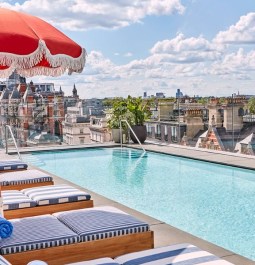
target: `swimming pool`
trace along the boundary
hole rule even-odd
[[[112,148],[91,148],[87,149],[45,152],[36,152],[22,156],[24,160],[65,179],[105,196],[192,234],[251,259],[255,260],[255,253],[254,249],[255,243],[255,171],[232,167],[162,154],[148,152],[143,156],[140,150]]]

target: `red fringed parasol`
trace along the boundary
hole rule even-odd
[[[76,43],[54,27],[48,23],[34,16],[19,12],[3,8],[0,8],[0,78],[8,78],[15,69],[20,76],[28,77],[36,75],[58,76],[62,74],[67,70],[70,75],[73,72],[81,73],[85,65],[86,57],[86,51]]]

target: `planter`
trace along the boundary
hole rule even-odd
[[[120,136],[121,132],[120,134],[120,129],[112,129],[112,139],[115,143],[119,143],[121,142],[120,139],[121,139]],[[126,135],[125,131],[122,130],[122,143],[126,143]]]
[[[130,127],[132,128],[132,129],[141,143],[145,143],[143,142],[146,140],[147,136],[147,130],[145,125],[141,126],[143,125],[135,125]],[[130,136],[131,140],[135,143],[139,143],[138,142],[134,135],[133,134],[131,130],[130,132]]]

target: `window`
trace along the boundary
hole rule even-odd
[[[49,92],[51,91],[51,85],[46,85],[46,91]]]
[[[80,134],[83,134],[84,132],[83,128],[80,129]]]
[[[146,125],[147,129],[147,136],[150,137],[152,136],[152,128],[150,124],[148,124]]]
[[[167,141],[168,141],[168,127],[166,124],[164,127],[164,140]]]
[[[172,142],[177,142],[178,138],[177,137],[177,130],[176,126],[171,126],[171,136]]]
[[[78,139],[80,139],[80,144],[84,144],[85,140],[84,142],[85,137],[84,139],[83,137]]]
[[[239,108],[238,112],[238,116],[244,116],[244,109],[243,108]]]
[[[155,138],[160,139],[161,139],[161,126],[162,125],[158,124],[157,123],[156,128]]]

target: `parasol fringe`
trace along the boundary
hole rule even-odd
[[[66,70],[65,68],[60,67],[56,68],[40,67],[33,67],[35,68],[27,69],[23,69],[17,70],[17,73],[22,76],[26,77],[30,77],[38,75],[53,76],[55,77],[58,76],[62,75]]]
[[[72,57],[64,54],[52,55],[43,40],[40,40],[44,49],[43,48],[44,55],[48,62],[50,63],[51,67],[60,67],[58,66],[64,67],[67,69],[73,69],[73,71],[77,72],[81,72],[83,69],[85,65],[86,61],[86,51],[83,47],[82,50],[81,54],[79,57],[75,58]]]
[[[0,65],[7,66],[8,68],[0,71],[0,78],[4,78],[9,77],[15,69],[21,75],[26,77],[30,77],[35,75],[58,76],[62,74],[67,70],[70,75],[73,72],[82,72],[86,62],[86,51],[83,47],[80,57],[74,58],[64,54],[52,55],[43,40],[39,40],[38,47],[34,52],[28,55],[17,55],[9,53],[0,53]],[[34,67],[42,60],[43,55],[49,63],[51,67]]]
[[[8,77],[14,72],[15,68],[9,67],[9,68],[2,70],[0,70],[0,78],[7,78]]]
[[[0,64],[3,65],[10,67],[11,66],[12,66],[16,68],[17,65],[20,68],[31,68],[37,64],[42,60],[43,56],[44,49],[44,45],[40,43],[40,41],[39,40],[38,48],[32,53],[28,55],[20,55],[8,53],[1,52],[0,55]]]

